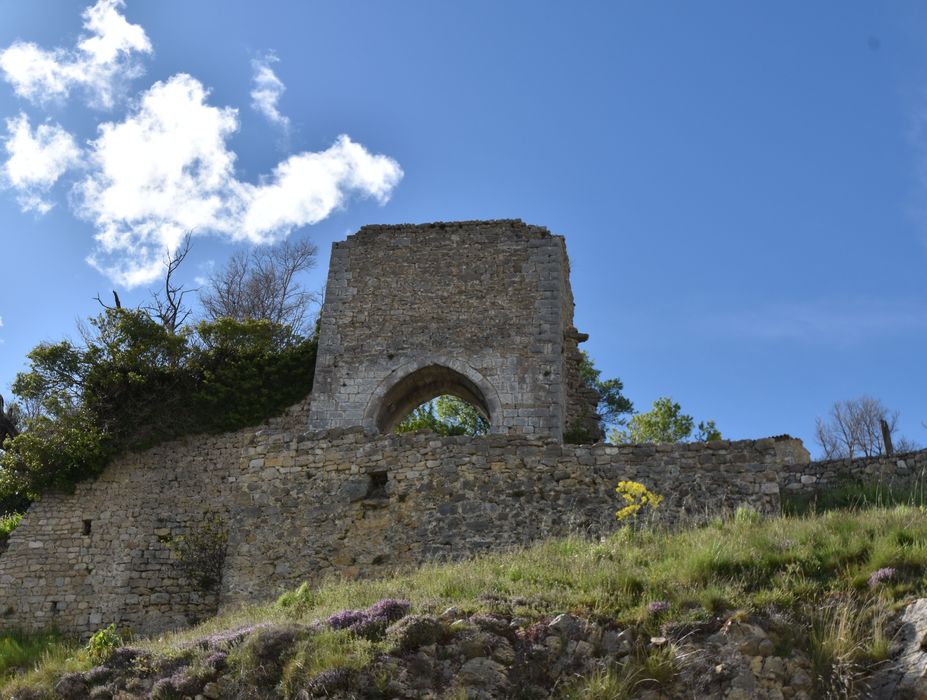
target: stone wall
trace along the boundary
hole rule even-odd
[[[291,419],[257,430],[188,439],[117,459],[97,481],[80,484],[73,495],[49,495],[32,506],[0,560],[0,628],[53,627],[85,635],[111,622],[144,634],[181,626],[213,613],[220,604],[270,599],[284,589],[334,573],[355,576],[373,575],[422,562],[457,558],[575,532],[599,536],[615,529],[616,482],[635,478],[667,498],[660,511],[671,520],[684,514],[702,517],[746,503],[764,512],[777,512],[780,471],[805,453],[799,441],[784,439],[663,446],[568,446],[551,439],[501,435],[482,438],[440,438],[428,432],[368,438],[359,430],[300,435],[290,429],[300,421]],[[218,513],[230,526],[230,540],[221,590],[217,596],[192,593],[173,557],[167,541],[194,528],[207,512]]]
[[[577,361],[577,352],[564,352],[564,336],[572,329],[573,301],[569,286],[569,270],[563,238],[517,220],[505,220],[366,227],[333,246],[321,323],[310,427],[313,431],[362,426],[370,432],[386,432],[412,408],[440,393],[455,393],[477,405],[488,416],[492,432],[562,436],[567,411],[576,409],[577,400],[567,398],[564,363]]]
[[[233,543],[224,584],[223,603],[260,599],[332,572],[354,576],[373,575],[422,562],[448,560],[578,532],[598,537],[618,528],[614,513],[620,505],[613,489],[621,479],[636,479],[666,498],[659,510],[665,519],[716,515],[745,503],[766,514],[779,511],[777,474],[803,450],[799,441],[789,439],[650,446],[575,446],[524,436],[457,437],[441,438],[426,432],[385,436],[370,440],[360,430],[304,437],[286,446],[271,436],[258,436],[243,463],[237,504],[239,538]]]
[[[882,485],[896,489],[915,488],[924,489],[927,470],[927,449],[888,456],[865,457],[852,460],[844,459],[821,461],[793,465],[782,474],[782,487],[785,493],[809,494],[847,484]]]
[[[117,458],[96,481],[79,483],[73,494],[48,493],[31,506],[22,523],[10,534],[7,551],[0,556],[0,629],[56,627],[67,632],[86,634],[112,622],[143,632],[179,627],[216,612],[218,596],[196,594],[181,576],[167,540],[184,534],[210,510],[229,520],[231,496],[243,451],[255,436],[254,428],[226,434],[193,436]],[[294,426],[305,426],[308,405],[305,401],[265,424],[262,429],[283,436]]]

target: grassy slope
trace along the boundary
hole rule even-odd
[[[886,613],[927,590],[927,515],[920,507],[900,506],[889,509],[848,511],[761,520],[749,514],[701,527],[670,532],[627,529],[604,541],[589,542],[578,538],[549,541],[516,553],[489,555],[471,561],[425,567],[386,579],[367,581],[330,581],[317,588],[304,586],[272,604],[228,611],[194,629],[137,644],[167,656],[183,641],[244,625],[269,622],[314,621],[346,608],[360,609],[386,597],[412,600],[413,612],[439,612],[452,605],[463,614],[481,611],[510,613],[531,620],[567,611],[590,618],[638,625],[655,632],[661,623],[707,619],[723,611],[776,612],[793,616],[806,632],[811,622],[823,635],[840,620],[821,618],[821,611],[852,609],[857,638],[868,645],[859,651],[870,659],[884,656],[888,647],[880,631]],[[8,673],[4,696],[23,684],[46,686],[57,672],[92,666],[85,652],[56,640],[43,654],[7,651],[8,640],[0,637],[0,674]],[[346,632],[332,635],[325,654],[313,656],[312,672],[345,662],[356,667],[378,650],[365,640],[353,640]],[[889,567],[895,571],[888,580],[873,587],[868,580],[875,571]],[[656,615],[647,612],[648,603],[667,601],[669,609]],[[833,608],[834,600],[852,603],[852,608]],[[15,666],[21,670],[13,680],[8,674]],[[38,667],[29,674],[21,673],[27,667]]]

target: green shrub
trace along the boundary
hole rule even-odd
[[[22,513],[11,513],[6,515],[0,516],[0,539],[6,538],[19,524],[24,516]]]
[[[41,344],[29,353],[30,371],[18,374],[13,386],[14,394],[39,406],[41,415],[27,422],[26,430],[6,444],[0,456],[0,500],[13,496],[34,498],[46,489],[69,489],[78,481],[98,475],[115,454],[147,447],[188,434],[229,431],[255,424],[280,413],[310,393],[314,370],[317,340],[296,336],[289,328],[263,320],[240,321],[221,319],[172,333],[140,310],[112,309],[91,320],[81,348],[68,341]]]
[[[96,664],[103,663],[111,654],[115,649],[123,645],[123,639],[117,631],[114,623],[95,632],[89,639],[86,645],[85,649],[91,661]]]

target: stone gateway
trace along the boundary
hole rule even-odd
[[[595,412],[595,397],[584,391],[578,375],[580,357],[576,343],[585,337],[573,327],[573,301],[564,239],[543,228],[512,220],[367,227],[333,246],[321,325],[309,426],[314,431],[361,426],[371,433],[389,433],[414,407],[441,394],[453,394],[473,404],[489,423],[491,433],[562,436],[566,428],[590,422]]]
[[[0,557],[0,629],[55,628],[84,636],[110,623],[144,634],[182,626],[214,613],[221,605],[267,600],[304,581],[314,582],[326,575],[371,576],[429,561],[459,558],[578,532],[600,537],[617,529],[615,484],[629,478],[666,497],[660,513],[667,519],[702,518],[746,505],[764,513],[777,513],[781,489],[800,490],[834,476],[832,467],[816,470],[800,442],[787,437],[677,445],[568,445],[561,438],[572,426],[595,426],[595,397],[580,381],[578,344],[586,337],[575,329],[564,238],[517,220],[367,227],[334,246],[321,322],[315,385],[307,400],[261,426],[223,435],[190,437],[117,458],[96,481],[78,484],[74,494],[49,493],[33,504]],[[429,432],[393,434],[395,424],[421,402],[448,392],[476,405],[491,427],[485,437],[441,437]],[[199,591],[186,580],[170,543],[217,517],[230,535],[218,587]],[[895,472],[901,477],[924,463],[920,456]]]

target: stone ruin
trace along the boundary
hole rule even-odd
[[[573,327],[573,300],[564,238],[516,220],[443,223],[426,225],[368,226],[333,247],[321,325],[315,378],[308,427],[315,431],[361,426],[371,433],[389,433],[413,408],[440,394],[453,394],[473,404],[488,422],[493,434],[549,435],[559,439],[567,428],[582,427],[599,438],[595,409],[598,398],[580,381],[578,343],[587,338]]]
[[[801,442],[788,437],[666,445],[563,444],[564,431],[581,429],[596,437],[595,394],[581,382],[578,344],[586,338],[573,327],[573,304],[564,239],[542,228],[510,220],[366,227],[333,246],[313,390],[307,400],[263,425],[221,435],[193,436],[117,458],[96,481],[79,483],[74,494],[49,493],[33,504],[0,557],[0,629],[56,629],[86,636],[109,622],[143,635],[190,624],[226,605],[267,600],[306,581],[317,582],[328,575],[373,576],[431,561],[451,560],[575,533],[598,537],[615,531],[616,482],[635,479],[666,498],[659,511],[667,521],[705,518],[746,505],[763,513],[779,513],[781,492],[809,492],[848,473],[846,465],[810,462]],[[446,392],[470,401],[490,424],[489,436],[443,438],[429,432],[395,434],[392,429],[414,406]],[[186,580],[169,544],[216,515],[228,526],[229,540],[219,586],[203,591]],[[852,465],[852,474],[904,483],[927,469],[927,453]]]

